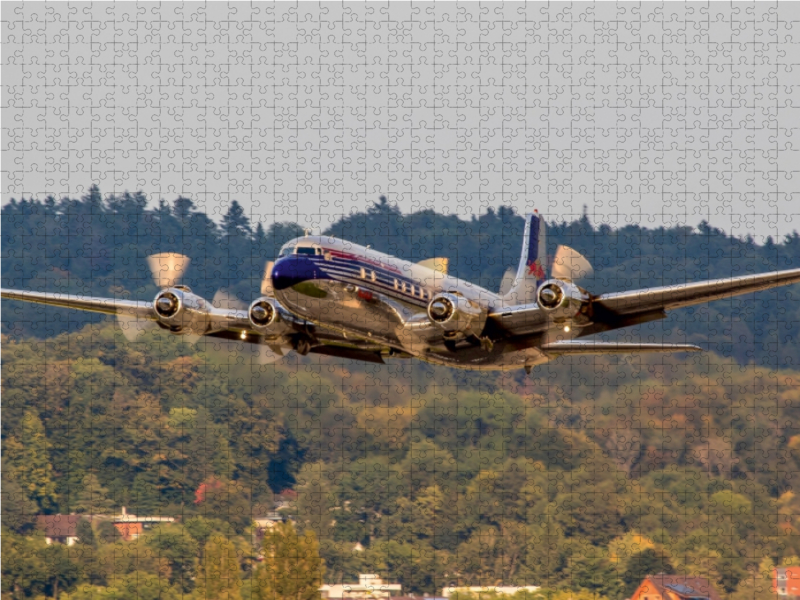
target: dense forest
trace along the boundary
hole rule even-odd
[[[562,359],[525,373],[472,373],[398,359],[377,366],[327,357],[289,357],[274,365],[252,365],[249,355],[202,341],[195,345],[156,329],[129,343],[111,320],[88,320],[76,313],[41,314],[41,309],[3,301],[2,378],[3,416],[3,594],[15,598],[58,595],[113,598],[203,596],[207,552],[232,556],[241,596],[250,599],[258,552],[252,541],[252,518],[265,517],[282,491],[282,512],[318,540],[327,583],[349,582],[366,571],[403,584],[404,593],[439,594],[444,585],[539,585],[548,590],[581,591],[574,597],[624,599],[645,574],[662,571],[708,576],[728,598],[767,598],[772,565],[800,563],[800,369],[795,366],[800,310],[796,289],[789,288],[679,313],[664,324],[664,334],[705,344],[712,352],[692,355],[589,357]],[[178,250],[193,258],[187,283],[208,297],[224,286],[249,299],[256,294],[264,264],[300,227],[286,224],[254,228],[237,203],[217,225],[183,199],[150,211],[142,194],[104,198],[95,190],[81,200],[16,201],[3,207],[3,286],[147,297],[156,294],[143,260],[155,251]],[[800,239],[796,234],[778,244],[733,239],[705,224],[697,231],[598,228],[586,220],[551,225],[549,244],[568,243],[591,258],[598,272],[588,286],[597,291],[791,267],[800,262]],[[506,267],[517,262],[523,219],[506,208],[466,221],[429,212],[405,216],[381,200],[365,213],[343,218],[330,232],[410,258],[447,255],[458,275],[496,288]],[[124,506],[131,513],[179,517],[178,521],[128,543],[94,525],[74,547],[45,546],[35,514],[116,512]],[[663,335],[647,325],[635,335]]]

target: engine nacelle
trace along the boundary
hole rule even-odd
[[[452,293],[440,293],[430,301],[427,311],[429,319],[435,324],[446,332],[447,337],[457,337],[459,333],[465,336],[474,335],[480,335],[485,326],[487,315],[486,309],[462,296]]]
[[[154,299],[154,309],[160,325],[177,334],[202,334],[208,329],[209,319],[209,304],[202,298],[190,292],[186,287],[173,287],[160,291]]]
[[[252,302],[248,310],[248,316],[253,329],[262,335],[277,336],[287,332],[291,329],[291,325],[281,318],[278,302],[274,299],[269,297],[262,297]]]
[[[581,308],[589,299],[588,294],[575,285],[571,283],[560,280],[547,280],[538,288],[536,297],[538,305],[553,316],[560,317],[570,318],[578,314]]]

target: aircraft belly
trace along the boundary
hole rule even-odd
[[[337,329],[365,339],[383,340],[393,344],[399,344],[396,332],[400,322],[396,310],[381,301],[380,295],[359,289],[352,285],[330,280],[309,280],[276,292],[276,297],[289,310],[300,317],[327,327]]]

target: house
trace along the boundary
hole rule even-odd
[[[153,516],[139,516],[127,513],[126,508],[122,506],[121,514],[113,516],[111,520],[115,527],[119,532],[122,539],[127,541],[136,539],[146,531],[159,524],[175,522],[175,518],[171,517]]]
[[[783,567],[775,568],[773,572],[773,592],[777,593],[781,600],[796,597],[800,597],[800,566],[795,566],[791,567]]]
[[[350,584],[323,585],[320,589],[323,600],[339,600],[344,598],[353,599],[382,599],[389,598],[393,596],[399,596],[401,592],[401,584],[396,584],[384,583],[381,578],[374,574],[359,574],[359,582]]]
[[[506,595],[511,596],[521,591],[534,592],[539,590],[541,586],[455,586],[453,587],[447,587],[443,588],[442,595],[443,599],[448,599],[452,593],[457,593],[475,595],[479,597],[483,594],[488,594],[493,597]]]
[[[659,574],[646,576],[629,600],[721,600],[717,591],[706,578]]]
[[[72,546],[79,541],[77,534],[77,527],[78,523],[82,517],[81,515],[37,515],[37,528],[44,532],[46,544],[60,543],[68,546]]]

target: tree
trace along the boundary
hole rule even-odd
[[[29,499],[23,490],[15,481],[11,480],[6,477],[2,484],[2,526],[21,534],[31,531],[35,528],[36,516],[38,509],[36,503]]]
[[[80,544],[87,545],[87,546],[96,547],[96,541],[91,523],[88,519],[82,517],[78,522],[76,528],[76,534]]]
[[[98,525],[97,536],[103,544],[109,544],[117,541],[122,537],[119,531],[112,522],[103,520]]]
[[[210,477],[200,484],[196,490],[194,503],[199,509],[202,515],[207,518],[219,518],[228,522],[238,534],[242,534],[252,521],[249,509],[250,505],[248,496],[245,490],[235,482],[215,477]]]
[[[667,554],[662,549],[650,548],[644,550],[634,554],[628,559],[623,576],[624,586],[625,584],[624,592],[628,597],[635,591],[637,587],[646,576],[662,573],[669,575],[675,573],[674,568]]]
[[[45,569],[41,557],[43,542],[32,537],[24,537],[4,531],[0,539],[2,546],[2,578],[0,578],[4,599],[8,593],[8,596],[17,600],[43,592],[46,582]]]
[[[252,596],[256,600],[314,600],[320,598],[319,589],[325,569],[319,553],[319,544],[313,532],[307,529],[303,536],[299,536],[292,522],[288,521],[276,525],[265,534],[263,545],[263,562],[256,570]]]
[[[22,446],[19,452],[19,461],[12,460],[14,473],[18,482],[29,498],[37,503],[41,510],[46,512],[54,509],[57,503],[56,488],[53,478],[53,471],[48,456],[47,441],[44,425],[35,410],[27,409],[22,424]]]
[[[233,200],[227,212],[222,219],[222,229],[224,236],[228,238],[235,237],[249,237],[251,234],[251,226],[243,208],[236,200]]]
[[[198,549],[198,544],[181,524],[172,524],[155,528],[146,538],[147,545],[154,550],[154,555],[160,559],[166,559],[171,569],[170,583],[186,593],[191,592],[196,574],[196,568]]]
[[[211,536],[205,546],[203,559],[197,579],[197,596],[201,598],[227,600],[240,600],[241,581],[239,559],[235,545],[226,537],[222,535],[216,534]]]
[[[77,513],[96,514],[107,514],[113,512],[114,502],[108,498],[108,490],[101,485],[96,475],[89,473],[82,478],[81,489],[77,492],[77,497],[72,506],[73,510]]]
[[[57,600],[61,591],[66,590],[80,579],[80,570],[76,564],[71,561],[67,547],[61,544],[52,544],[42,549],[41,553],[44,570],[44,575],[51,595]]]

